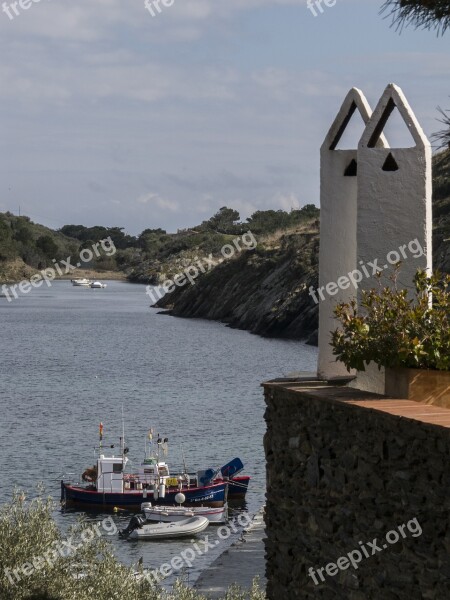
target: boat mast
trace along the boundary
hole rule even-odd
[[[122,460],[123,462],[122,463],[124,466],[125,452],[125,437],[124,418],[124,408],[122,403],[122,435],[121,442]]]
[[[101,454],[102,449],[103,431],[103,424],[104,423],[100,422],[99,427],[99,454]]]
[[[186,462],[183,445],[181,443],[180,445],[182,456],[184,470],[184,474],[187,474],[187,469]]]

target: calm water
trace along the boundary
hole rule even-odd
[[[0,383],[1,438],[0,503],[9,500],[14,484],[32,494],[38,482],[43,481],[49,494],[59,501],[59,476],[65,472],[79,473],[94,462],[94,447],[98,442],[98,423],[104,422],[104,444],[120,442],[122,404],[125,415],[126,441],[132,463],[137,466],[143,457],[145,433],[151,427],[169,438],[169,463],[174,473],[181,463],[180,445],[183,445],[189,470],[222,465],[237,455],[243,459],[246,473],[252,476],[246,504],[240,508],[254,514],[264,502],[265,471],[263,445],[264,431],[262,381],[298,370],[316,370],[316,349],[297,342],[265,339],[212,322],[167,317],[150,308],[144,286],[109,281],[107,290],[76,289],[68,282],[55,282],[51,289],[38,289],[11,303],[0,297],[1,348]],[[145,566],[155,568],[188,546],[190,541],[154,542],[127,542],[110,536],[120,560],[129,564],[143,557]],[[191,582],[235,537],[196,560],[189,575]],[[63,530],[77,518],[75,512],[62,512],[58,507],[54,513]],[[119,528],[128,522],[128,515],[114,516]],[[102,516],[92,515],[92,520],[100,520]]]

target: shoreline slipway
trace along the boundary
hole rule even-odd
[[[265,536],[264,507],[262,507],[254,517],[252,521],[237,541],[227,549],[208,567],[202,572],[194,584],[194,589],[203,594],[209,599],[214,600],[224,597],[228,588],[233,584],[238,584],[243,590],[249,590],[255,577],[259,576],[259,584],[262,589],[266,587],[265,570],[265,555],[264,540]]]

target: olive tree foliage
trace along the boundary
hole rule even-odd
[[[36,497],[28,501],[22,491],[15,491],[12,500],[0,507],[0,600],[93,600],[125,600],[207,600],[178,581],[170,592],[155,586],[152,582],[137,576],[138,570],[121,564],[115,557],[110,544],[104,537],[83,535],[93,525],[82,519],[63,536],[51,515],[55,509],[53,500],[43,497],[43,490],[39,489]],[[255,581],[252,591],[242,592],[235,588],[226,595],[227,600],[264,600],[265,596]],[[63,541],[69,541],[76,550],[67,549]],[[53,557],[47,562],[45,556]],[[52,552],[59,548],[65,551]]]

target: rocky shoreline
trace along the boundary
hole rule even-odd
[[[13,285],[21,282],[30,280],[35,275],[42,272],[27,265],[20,259],[15,260],[3,264],[0,270],[0,285]],[[54,280],[69,280],[77,278],[87,278],[93,280],[98,280],[102,281],[106,280],[127,281],[127,277],[125,273],[121,271],[103,271],[88,269],[77,269],[66,274],[56,276]]]
[[[302,340],[317,344],[318,308],[309,294],[309,286],[317,287],[318,229],[316,225],[308,231],[292,232],[284,234],[269,243],[263,241],[256,249],[244,251],[235,258],[224,262],[197,280],[195,285],[176,288],[172,293],[167,294],[153,306],[167,310],[166,314],[189,318],[201,318],[223,322],[234,328],[243,329],[262,336]]]
[[[310,285],[317,289],[318,278],[319,224],[317,220],[304,227],[274,234],[271,238],[258,240],[257,249],[245,251],[236,258],[224,262],[196,280],[195,285],[179,287],[159,300],[154,306],[166,310],[165,314],[188,318],[201,318],[220,321],[232,327],[247,330],[260,336],[304,340],[312,344],[317,344],[318,308],[308,293]],[[433,186],[433,250],[434,268],[444,272],[450,272],[450,150],[436,155],[434,159]]]

